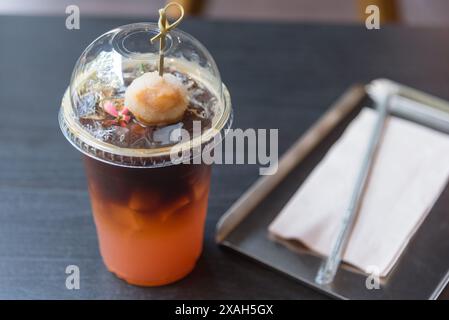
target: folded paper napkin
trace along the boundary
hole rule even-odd
[[[343,258],[345,262],[368,273],[376,266],[381,276],[386,276],[400,256],[405,247],[428,213],[447,183],[449,172],[449,136],[436,131],[396,117],[391,117],[387,120],[383,138],[378,150],[356,222]],[[275,238],[282,240],[295,240],[319,254],[327,256],[330,252],[338,230],[341,226],[341,219],[347,207],[377,116],[374,110],[365,108],[351,123],[340,138],[333,146],[268,228],[270,232]]]

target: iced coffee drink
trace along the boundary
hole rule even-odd
[[[64,97],[59,116],[61,128],[68,140],[83,154],[93,214],[97,230],[101,254],[108,269],[119,277],[132,284],[147,286],[156,286],[170,283],[182,278],[192,270],[201,253],[212,167],[199,161],[190,161],[194,153],[189,153],[180,163],[172,161],[171,153],[174,147],[195,148],[213,147],[214,137],[229,128],[232,114],[229,93],[222,84],[218,70],[212,58],[205,48],[191,36],[179,30],[172,30],[166,39],[164,71],[158,70],[158,48],[147,41],[158,32],[158,25],[149,23],[140,23],[121,27],[104,34],[92,43],[82,54],[75,67],[69,88]],[[180,129],[191,134],[192,141],[178,140],[173,133]],[[200,133],[194,133],[194,122]]]

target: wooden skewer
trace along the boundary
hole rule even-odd
[[[159,33],[151,39],[151,43],[152,43],[159,38],[159,58],[158,71],[160,76],[164,75],[163,74],[164,66],[164,53],[166,42],[166,36],[168,32],[176,27],[180,23],[184,16],[184,9],[182,5],[176,2],[170,2],[163,8],[159,10],[159,22],[158,20]],[[166,12],[171,7],[176,7],[180,10],[180,14],[177,20],[170,24],[167,19]]]

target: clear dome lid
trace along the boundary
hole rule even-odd
[[[96,121],[102,117],[100,105],[106,101],[123,99],[127,88],[133,80],[145,73],[157,70],[159,61],[159,41],[149,41],[160,32],[157,23],[137,23],[119,27],[100,36],[88,46],[77,61],[72,74],[70,85],[64,96],[59,118],[61,127],[68,140],[83,153],[107,162],[129,166],[154,166],[167,165],[166,160],[162,160],[172,146],[168,143],[158,143],[143,145],[116,143],[108,138],[112,132],[127,131],[121,126],[106,127],[96,125]],[[184,82],[188,89],[188,98],[191,103],[201,103],[210,117],[209,126],[202,133],[201,137],[193,137],[192,141],[201,138],[202,142],[210,140],[219,132],[229,128],[232,113],[229,93],[221,81],[220,74],[215,62],[208,50],[192,36],[178,29],[167,32],[164,51],[164,72],[173,74]],[[165,128],[157,128],[159,136]],[[175,129],[183,124],[168,128]],[[204,91],[209,94],[205,98]]]

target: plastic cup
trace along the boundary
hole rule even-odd
[[[120,278],[134,285],[147,286],[158,286],[174,282],[186,276],[194,267],[202,251],[204,227],[206,216],[211,173],[211,164],[174,164],[170,159],[171,146],[166,146],[142,149],[116,146],[103,140],[82,126],[78,119],[83,107],[79,88],[94,71],[96,79],[101,75],[99,84],[106,85],[126,87],[126,72],[117,72],[117,58],[122,66],[141,61],[157,60],[157,56],[147,51],[137,51],[136,47],[139,37],[148,39],[158,31],[155,24],[136,24],[121,27],[113,30],[100,37],[87,48],[79,59],[72,76],[71,85],[64,96],[59,115],[60,128],[73,146],[83,153],[83,157],[94,219],[98,235],[100,251],[106,267]],[[219,100],[210,127],[199,137],[193,138],[188,144],[193,148],[206,145],[210,147],[216,134],[224,134],[231,124],[232,112],[229,93],[221,81],[213,59],[204,47],[191,36],[180,31],[174,31],[168,43],[172,50],[166,54],[166,64],[191,76],[208,87]],[[88,88],[95,94],[97,82],[92,82]],[[195,59],[188,59],[190,50]],[[182,58],[176,54],[183,51]],[[107,57],[110,51],[113,58]]]

